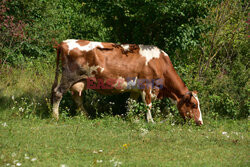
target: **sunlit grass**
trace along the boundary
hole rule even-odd
[[[13,164],[18,162],[26,166],[59,166],[62,164],[69,166],[94,166],[100,164],[103,166],[123,165],[121,166],[242,166],[249,165],[248,160],[249,148],[248,124],[247,120],[238,121],[226,120],[209,120],[205,121],[205,126],[201,127],[190,125],[176,125],[172,126],[166,123],[157,123],[153,125],[146,123],[142,120],[138,122],[128,122],[116,117],[106,117],[102,119],[89,120],[81,117],[76,117],[62,121],[56,122],[50,119],[24,119],[8,117],[0,120],[0,150],[1,158],[0,165]]]

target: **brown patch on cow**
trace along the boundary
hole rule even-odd
[[[138,54],[139,52],[139,45],[135,44],[122,44],[122,45],[120,44],[114,44],[113,47],[117,48],[122,51],[121,52],[121,53],[127,55],[127,57],[129,53]],[[124,45],[128,45],[129,47],[129,48],[125,50],[124,47],[121,46]]]
[[[83,40],[79,40],[75,42],[77,43],[81,46],[84,46],[89,44],[91,42],[89,41]]]
[[[128,52],[135,53],[139,53],[139,45],[133,44],[129,44],[129,47]]]
[[[64,52],[68,53],[69,49],[68,44],[65,42],[61,42],[60,46],[61,45],[62,52],[64,53]]]
[[[100,43],[102,44],[104,48],[108,48],[113,49],[115,44],[113,43],[109,43],[104,42]]]
[[[151,100],[150,89],[146,89],[145,92],[146,93],[145,96],[145,100],[147,105],[151,104]]]

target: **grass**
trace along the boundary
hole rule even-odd
[[[40,69],[31,70],[29,69],[17,69],[6,68],[0,79],[0,166],[14,165],[29,166],[105,166],[249,166],[249,124],[247,119],[240,120],[222,119],[212,119],[204,114],[204,126],[200,127],[192,125],[173,124],[169,121],[163,122],[158,121],[154,124],[145,123],[143,119],[127,121],[118,116],[113,116],[109,115],[102,118],[89,119],[79,116],[69,117],[62,112],[62,118],[58,123],[50,118],[36,113],[47,113],[45,98],[47,99],[53,79],[53,69],[48,66],[46,70]],[[11,100],[13,95],[15,100]]]
[[[24,166],[58,166],[65,164],[68,166],[112,166],[117,162],[122,162],[121,166],[249,166],[249,145],[248,124],[248,120],[240,120],[236,121],[228,120],[205,120],[205,126],[201,127],[197,127],[192,125],[171,125],[164,123],[148,124],[142,120],[135,122],[131,122],[125,121],[117,117],[105,117],[101,119],[88,120],[81,117],[70,118],[56,122],[51,119],[21,119],[17,117],[10,117],[5,111],[1,113],[0,126],[0,157],[0,166],[11,164],[16,160]],[[32,163],[31,158],[38,158]],[[25,159],[26,154],[30,159]]]

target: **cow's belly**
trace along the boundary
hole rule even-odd
[[[136,86],[136,80],[127,82],[125,79],[120,77],[121,78],[111,80],[107,80],[97,79],[94,80],[90,79],[83,81],[78,82],[71,86],[70,91],[72,91],[72,94],[77,93],[78,93],[80,97],[83,90],[90,89],[94,90],[102,94],[108,95],[111,94],[117,94],[127,92],[136,92],[136,93],[140,92],[140,89],[138,87],[134,87]]]

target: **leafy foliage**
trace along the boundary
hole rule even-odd
[[[247,117],[249,113],[249,80],[248,59],[249,45],[247,25],[248,10],[249,4],[246,0],[218,0],[214,1],[204,0],[181,0],[172,1],[140,0],[134,1],[74,0],[56,0],[52,1],[38,0],[3,0],[0,4],[0,69],[2,73],[8,66],[34,71],[34,76],[43,74],[42,70],[51,69],[51,64],[54,64],[55,53],[53,47],[55,41],[60,41],[70,38],[84,39],[98,41],[107,41],[119,43],[131,43],[155,45],[166,51],[170,56],[175,68],[190,90],[198,90],[203,113],[215,116],[227,116],[232,118]],[[85,96],[85,107],[89,110],[93,117],[109,114],[138,113],[138,118],[142,114],[138,111],[146,109],[142,103],[131,103],[131,108],[125,104],[129,95],[111,96],[102,96],[92,91],[86,91]],[[168,100],[154,102],[153,113],[157,117],[164,117],[164,112],[161,116],[157,111],[166,109],[175,115],[176,110]],[[70,100],[70,94],[67,94],[62,102],[63,111],[73,113],[74,103]],[[50,83],[52,79],[45,74],[46,81]]]
[[[208,9],[209,1],[202,0],[194,1],[190,0],[178,1],[159,1],[153,0],[123,1],[111,1],[100,0],[96,1],[86,1],[83,11],[92,15],[98,18],[102,18],[105,26],[109,28],[111,32],[110,37],[112,41],[124,43],[151,44],[157,45],[158,47],[166,49],[168,53],[172,53],[177,49],[186,49],[189,47],[194,46],[198,43],[199,35],[202,29],[202,25],[197,22],[197,18],[204,17],[206,16]]]

